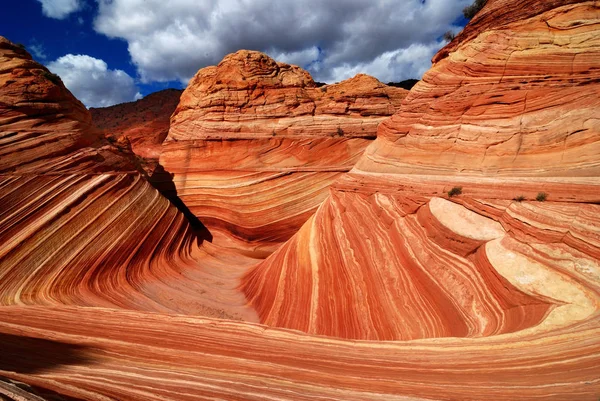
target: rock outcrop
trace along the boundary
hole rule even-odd
[[[329,198],[291,240],[246,275],[243,289],[264,324],[315,334],[363,340],[406,340],[446,337],[482,337],[511,333],[505,339],[561,336],[575,326],[597,318],[599,305],[600,239],[600,127],[597,115],[600,104],[600,26],[598,2],[589,1],[572,4],[531,2],[524,12],[503,20],[505,14],[524,2],[503,0],[489,1],[475,27],[484,19],[494,23],[482,31],[466,28],[463,40],[451,45],[407,96],[400,111],[380,125],[377,140],[369,146],[352,171],[333,184]],[[545,203],[535,200],[541,191],[547,194]]]
[[[25,50],[0,36],[0,174],[15,173],[33,173],[37,174],[75,171],[100,172],[115,169],[135,171],[136,167],[128,160],[120,156],[118,151],[101,138],[92,125],[91,117],[84,105],[76,99],[64,86],[59,77],[49,72],[46,68],[35,62]]]
[[[378,124],[396,111],[407,92],[400,88],[389,87],[366,75],[359,75],[342,83],[318,87],[308,73],[298,67],[276,62],[264,54],[250,51],[240,51],[225,57],[219,65],[205,68],[198,72],[182,95],[180,103],[172,117],[169,134],[163,145],[160,163],[173,177],[178,194],[191,211],[207,225],[219,243],[233,242],[236,246],[245,246],[259,254],[272,251],[277,245],[291,237],[327,196],[329,185],[342,173],[350,170],[368,144],[374,139]]]
[[[599,66],[597,4],[593,2],[533,1],[520,1],[516,13],[497,1],[487,6],[471,25],[436,57],[437,63],[412,91],[400,113],[384,123],[379,132],[380,139],[370,148],[356,170],[405,174],[501,176],[508,177],[598,177],[600,173],[600,143],[598,136],[600,121],[596,116],[600,103]]]
[[[236,288],[246,265],[254,260],[235,257],[200,243],[211,236],[199,221],[188,221],[183,206],[165,198],[137,171],[126,150],[108,144],[92,126],[90,114],[53,75],[21,49],[4,38],[0,38],[0,153],[0,204],[0,305],[70,305],[184,313],[253,320],[256,316],[245,304],[245,298]]]
[[[28,393],[50,399],[127,400],[277,399],[282,400],[501,400],[596,401],[600,392],[600,187],[596,161],[590,154],[600,140],[595,109],[599,85],[600,7],[597,1],[488,0],[487,5],[458,38],[435,57],[435,64],[404,101],[398,114],[379,127],[379,134],[350,173],[340,175],[330,187],[327,199],[290,240],[262,262],[201,238],[207,238],[138,174],[114,168],[98,174],[94,169],[111,167],[110,159],[82,165],[83,173],[52,163],[42,175],[25,172],[0,175],[0,394],[32,398]],[[15,170],[29,165],[38,156],[48,161],[65,160],[85,149],[98,153],[102,147],[70,144],[49,155],[16,146]],[[322,167],[317,157],[308,151],[293,161],[280,145],[273,154],[265,147],[263,165],[292,164],[291,175],[303,164]],[[224,143],[236,151],[216,153],[230,156],[244,153],[232,144],[250,141],[235,130],[234,139],[168,140],[180,155],[192,154],[193,144]],[[22,115],[18,107],[0,109],[10,119],[0,120],[0,135],[25,137],[37,124],[20,116],[21,131],[14,131],[13,117]],[[516,110],[489,101],[487,93],[519,103],[521,92],[535,91]],[[288,193],[269,188],[256,204],[264,209]],[[72,124],[74,139],[87,130],[55,116],[59,136]],[[299,70],[287,66],[284,82],[307,82]],[[253,152],[234,160],[251,165],[261,158]],[[516,151],[506,138],[511,127],[521,144]],[[312,137],[306,133],[281,137],[291,148],[294,140]],[[3,44],[0,61],[15,53],[14,46]],[[182,192],[207,185],[180,186],[171,192]],[[428,157],[435,144],[445,151]],[[15,392],[15,381],[31,386]],[[0,85],[0,100],[5,96],[6,85]],[[469,113],[476,109],[482,118],[474,119]],[[565,119],[572,116],[575,132]],[[243,185],[232,177],[231,187]],[[544,99],[536,92],[547,89]],[[293,193],[290,183],[280,183]]]
[[[134,102],[125,103],[103,108],[90,108],[94,126],[98,128],[101,134],[111,142],[118,142],[127,139],[131,145],[132,151],[144,160],[146,169],[151,174],[156,166],[161,150],[161,146],[168,134],[171,116],[178,104],[182,91],[175,89],[165,89],[151,94]]]

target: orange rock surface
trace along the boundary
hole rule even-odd
[[[569,4],[492,0],[459,39],[434,59],[438,61],[408,95],[398,113],[380,125],[377,140],[369,146],[352,171],[333,183],[330,196],[292,239],[245,275],[243,289],[264,324],[321,335],[364,340],[409,340],[448,337],[503,337],[507,342],[576,335],[576,327],[598,318],[600,266],[600,170],[600,128],[597,112],[599,108],[600,8],[596,2]],[[531,4],[517,17],[500,20],[520,3]],[[592,399],[599,383],[591,375],[587,384],[596,388],[580,399]],[[535,201],[539,192],[547,192],[547,203]],[[493,24],[478,32],[472,29],[483,24],[482,19]],[[448,193],[455,187],[460,194],[451,198]]]
[[[35,62],[27,52],[0,36],[0,174],[15,173],[37,173],[79,171],[96,172],[110,170],[116,167],[122,170],[134,171],[135,167],[127,160],[118,155],[118,151],[104,142],[92,126],[91,117],[85,107],[64,87],[59,77],[49,72],[46,68]]]
[[[62,396],[86,400],[377,400],[513,400],[596,401],[600,392],[600,180],[590,151],[600,139],[595,106],[600,71],[596,63],[600,33],[600,6],[594,1],[491,0],[459,37],[435,57],[436,63],[402,103],[400,112],[379,127],[378,136],[350,173],[340,175],[329,189],[329,196],[291,239],[264,260],[224,247],[168,202],[137,173],[123,172],[118,166],[102,173],[74,172],[46,174],[0,174],[0,312],[0,377],[26,383],[49,400]],[[488,103],[493,114],[474,120],[468,115],[486,95],[477,84],[486,85],[490,94],[505,93],[504,81],[518,76],[521,84],[509,94],[546,88],[547,115],[538,100],[519,111]],[[563,74],[565,62],[585,71],[592,81],[581,86],[576,74]],[[517,152],[503,146],[510,126],[523,144]],[[12,387],[1,380],[0,394],[29,395]],[[586,131],[571,132],[567,117]],[[319,160],[307,155],[302,163],[318,165]],[[165,146],[189,145],[183,137]],[[534,200],[540,191],[548,194],[546,202]],[[31,161],[19,153],[17,167]],[[271,190],[275,202],[286,192]],[[239,161],[252,164],[257,152]],[[490,35],[505,38],[506,42],[488,41]],[[31,130],[33,123],[22,117],[21,124]],[[555,68],[555,77],[537,75]],[[496,135],[501,152],[490,145]],[[435,158],[424,155],[438,145]],[[573,96],[572,87],[577,85],[580,96]]]
[[[237,288],[240,276],[254,260],[220,250],[208,243],[200,247],[210,236],[200,222],[188,222],[187,217],[145,180],[121,148],[110,146],[92,126],[89,113],[61,84],[25,52],[1,37],[0,115],[5,116],[0,122],[2,163],[11,167],[0,176],[0,305],[70,305],[121,308],[148,311],[195,314],[234,319],[257,320],[256,315]],[[27,102],[19,99],[18,90],[24,91]]]
[[[511,11],[503,1],[494,1],[453,42],[436,57],[437,63],[412,90],[402,110],[382,125],[378,133],[378,141],[370,147],[357,166],[360,171],[406,174],[495,176],[518,177],[598,177],[600,173],[600,141],[598,137],[600,121],[597,117],[600,101],[598,60],[600,56],[598,30],[598,2],[520,1],[517,13]]]
[[[94,125],[101,131],[102,135],[112,141],[118,141],[125,137],[131,144],[132,151],[137,155],[145,159],[148,164],[156,164],[160,155],[162,143],[168,134],[171,115],[177,107],[182,90],[166,89],[149,95],[134,102],[125,103],[103,108],[90,108]],[[149,172],[153,171],[153,166],[149,165]]]
[[[261,52],[240,51],[225,57],[219,65],[205,68],[198,72],[182,95],[180,103],[172,117],[169,135],[164,143],[160,161],[165,170],[172,174],[178,194],[191,211],[207,225],[219,243],[246,246],[257,255],[266,254],[293,235],[326,197],[329,185],[342,173],[350,170],[365,148],[374,138],[378,124],[396,111],[408,91],[399,88],[389,87],[366,75],[359,75],[341,83],[318,88],[308,73],[298,67],[276,62]]]

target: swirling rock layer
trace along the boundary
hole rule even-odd
[[[507,8],[507,1],[492,1],[452,44],[438,55],[436,64],[411,91],[402,110],[380,126],[376,143],[370,147],[357,166],[359,170],[376,172],[447,175],[456,174],[514,176],[581,176],[598,177],[600,173],[600,138],[600,120],[597,116],[600,105],[600,72],[597,61],[600,57],[600,37],[597,2],[516,1]]]
[[[20,307],[0,308],[0,331],[11,336],[3,342],[4,357],[29,347],[28,358],[17,359],[9,371],[0,367],[2,375],[79,399],[98,400],[252,400],[276,399],[297,401],[324,398],[344,400],[367,400],[382,399],[398,401],[447,400],[481,401],[492,397],[504,401],[545,399],[595,401],[600,390],[597,367],[600,363],[599,319],[597,314],[568,328],[522,336],[503,335],[472,340],[450,338],[404,342],[385,342],[345,341],[237,322],[100,309]],[[51,336],[52,344],[39,340]]]
[[[67,305],[94,306],[195,314],[236,319],[256,320],[255,313],[246,306],[244,297],[236,288],[247,265],[255,261],[207,244],[200,248],[201,241],[209,238],[206,232],[190,224],[185,215],[148,183],[136,170],[128,155],[103,141],[98,132],[93,129],[89,113],[64,87],[62,83],[17,46],[2,38],[0,42],[1,79],[0,128],[2,161],[10,173],[0,174],[0,301],[1,305]]]
[[[100,136],[92,127],[90,115],[83,105],[64,87],[59,77],[51,73],[44,67],[32,60],[31,56],[23,49],[0,36],[0,174],[17,173],[15,174],[58,172],[98,172],[116,169],[123,171],[136,171],[133,163],[119,155],[116,149],[101,140]]]
[[[269,252],[276,245],[290,238],[326,197],[328,187],[342,172],[349,171],[375,135],[377,125],[396,111],[407,90],[385,86],[372,77],[360,75],[341,83],[318,88],[308,73],[300,68],[277,62],[258,52],[240,51],[224,58],[218,66],[204,68],[197,73],[181,97],[181,101],[172,118],[169,134],[164,144],[160,161],[165,170],[172,174],[178,194],[190,209],[211,229],[218,242],[237,244]]]
[[[597,400],[600,388],[600,183],[589,151],[600,136],[594,125],[596,113],[571,93],[564,74],[555,79],[541,79],[540,87],[557,88],[547,99],[551,113],[560,94],[563,112],[551,118],[538,111],[518,124],[523,143],[538,137],[540,147],[497,154],[489,160],[481,147],[515,123],[509,114],[489,119],[497,125],[463,144],[451,123],[444,135],[433,121],[445,125],[449,116],[442,108],[422,109],[420,120],[396,117],[380,128],[380,136],[352,172],[339,178],[314,216],[281,248],[261,262],[206,241],[199,246],[195,232],[172,206],[138,176],[117,171],[107,174],[3,175],[0,181],[0,227],[0,270],[1,300],[6,306],[0,307],[0,376],[46,390],[45,394],[91,400],[204,400],[208,399],[355,400]],[[565,60],[593,55],[599,26],[597,2],[489,0],[479,19],[466,29],[462,40],[443,51],[432,71],[402,107],[409,110],[447,81],[476,85],[471,70],[486,64],[491,70],[476,69],[480,82],[495,74],[498,86],[502,77],[529,73],[496,43],[484,40],[490,33],[528,45],[537,38],[541,68],[564,68]],[[437,141],[447,152],[420,161],[412,157],[420,151],[409,141],[419,136],[424,148]],[[589,130],[565,137],[564,113]],[[565,156],[551,164],[533,160],[536,148],[542,160],[561,145]],[[545,36],[559,17],[558,43],[546,47]],[[541,190],[549,193],[547,202],[532,201]],[[448,199],[447,191],[460,186],[463,193]],[[587,59],[589,75],[597,73],[594,59]],[[594,95],[596,81],[579,88]],[[183,316],[174,313],[204,314],[213,317]],[[503,60],[502,74],[492,66]],[[453,173],[450,159],[462,168]],[[581,46],[574,57],[571,53],[576,42]],[[454,102],[468,101],[468,92]],[[469,154],[480,151],[477,163]],[[22,156],[16,166],[30,162]],[[452,109],[449,97],[443,105]],[[253,163],[254,154],[243,161]],[[239,185],[233,172],[232,185]]]
[[[380,340],[406,340],[436,337],[476,337],[567,326],[595,316],[598,304],[599,205],[600,181],[598,176],[600,133],[597,116],[599,83],[598,70],[600,27],[598,3],[588,1],[570,5],[532,6],[521,17],[502,21],[450,48],[407,96],[399,112],[380,125],[377,140],[369,146],[353,170],[333,184],[329,198],[290,241],[245,276],[242,288],[264,324],[342,338]],[[518,2],[490,1],[482,13],[488,22],[501,17]],[[548,204],[533,202],[539,192],[547,192]],[[447,193],[455,186],[460,196],[448,199]]]

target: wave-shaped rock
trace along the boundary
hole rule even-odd
[[[600,173],[600,141],[598,137],[600,122],[595,116],[600,106],[600,69],[596,60],[600,57],[597,21],[597,4],[593,2],[578,2],[546,1],[521,1],[514,5],[516,12],[506,7],[507,2],[495,1],[490,4],[457,39],[436,57],[438,61],[412,90],[401,111],[383,124],[378,133],[380,138],[366,153],[357,166],[357,170],[403,174],[461,175],[559,177],[598,177]]]
[[[342,83],[318,87],[308,73],[298,67],[276,62],[261,52],[240,51],[225,57],[219,65],[205,68],[198,72],[182,95],[180,103],[172,117],[169,134],[163,145],[160,163],[173,177],[179,195],[186,204],[212,231],[218,242],[260,248],[266,253],[293,235],[326,197],[329,185],[343,172],[349,171],[367,146],[374,138],[378,124],[396,111],[407,92],[400,88],[389,87],[366,75],[359,75]]]
[[[600,10],[595,1],[488,0],[486,7],[461,38],[441,52],[434,67],[415,88],[399,115],[380,127],[380,135],[354,170],[336,180],[326,201],[291,240],[261,263],[206,241],[198,247],[197,234],[177,210],[136,173],[125,173],[116,168],[106,173],[2,174],[0,181],[0,253],[0,298],[6,306],[0,307],[0,375],[57,397],[97,400],[275,399],[412,400],[596,400],[599,393],[600,336],[600,183],[589,151],[600,136],[594,127],[595,115],[591,108],[574,109],[567,76],[539,81],[540,87],[559,87],[548,99],[551,105],[564,89],[561,109],[588,128],[579,141],[564,140],[565,125],[550,123],[537,111],[519,125],[524,144],[533,137],[543,138],[539,150],[544,155],[560,142],[570,157],[547,164],[530,160],[532,150],[513,168],[501,154],[488,164],[480,146],[513,121],[509,116],[490,119],[498,125],[467,146],[459,141],[453,127],[444,139],[432,121],[447,121],[444,108],[423,111],[422,120],[400,115],[420,102],[421,96],[435,99],[437,86],[444,87],[446,80],[486,81],[486,70],[470,71],[478,65],[495,65],[496,56],[505,61],[502,75],[490,66],[489,74],[498,77],[525,74],[497,42],[486,41],[486,34],[526,43],[537,40],[541,44],[526,51],[536,53],[542,68],[565,66],[565,59],[586,59],[590,76],[597,72],[595,62]],[[428,147],[428,131],[449,154],[439,153],[436,159],[413,160],[409,137],[417,134]],[[541,19],[553,24],[562,21],[554,43],[544,42],[550,27],[537,24]],[[464,160],[452,155],[455,148],[480,153],[478,163],[466,152]],[[578,88],[592,97],[599,83],[591,82]],[[557,128],[554,136],[535,131],[544,126]],[[451,158],[466,168],[451,172]],[[541,191],[547,192],[546,202],[534,200]],[[16,166],[26,165],[31,160],[21,155]],[[264,325],[231,319],[260,320]],[[213,317],[182,316],[180,312]],[[589,115],[579,121],[581,109]]]
[[[437,337],[479,337],[503,334],[544,332],[548,336],[596,316],[598,303],[600,208],[599,158],[600,128],[597,124],[599,57],[598,5],[594,2],[527,7],[528,12],[502,22],[497,21],[519,1],[489,1],[482,15],[496,24],[473,34],[449,49],[406,97],[400,111],[380,125],[377,140],[368,147],[352,171],[333,184],[329,198],[290,241],[245,276],[243,290],[265,324],[323,335],[355,339],[384,340],[407,340]]]
[[[129,149],[111,146],[91,124],[90,114],[70,93],[59,80],[31,58],[25,51],[2,37],[0,43],[0,110],[1,163],[5,168],[0,174],[0,305],[73,305],[184,313],[241,319],[257,320],[237,287],[245,266],[256,261],[208,245],[200,246],[202,241],[211,237],[200,223],[190,224],[182,204],[166,199],[138,172]]]

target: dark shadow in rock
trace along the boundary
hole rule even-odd
[[[164,167],[159,163],[155,169],[151,176],[147,176],[149,183],[155,188],[164,196],[181,212],[182,212],[188,221],[197,237],[199,244],[205,241],[212,242],[213,236],[203,223],[194,215],[180,198],[179,198],[176,187],[173,181],[173,175],[164,169]]]
[[[77,345],[42,339],[0,333],[0,370],[25,374],[37,373],[49,370],[55,367],[65,365],[84,365],[89,362],[89,358],[84,355],[85,347]]]

